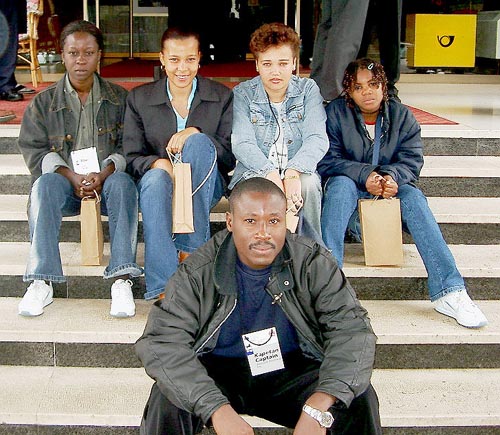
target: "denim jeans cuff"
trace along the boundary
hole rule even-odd
[[[42,274],[25,274],[23,277],[23,282],[30,282],[36,280],[40,280],[49,281],[55,283],[61,283],[66,282],[66,278],[63,276],[52,275]]]
[[[144,295],[144,299],[147,300],[157,299],[161,293],[162,293],[166,290],[164,289],[156,289],[158,290],[147,291]]]
[[[433,296],[431,296],[431,302],[433,302],[443,297],[448,294],[453,292],[457,292],[462,290],[466,290],[465,286],[463,285],[456,285],[451,287],[444,289],[437,294]]]
[[[177,250],[191,254],[192,253],[198,249],[197,247],[192,247],[176,242],[176,240],[174,240],[174,243]]]
[[[105,269],[104,274],[104,279],[109,279],[128,274],[132,277],[136,277],[140,276],[144,273],[143,269],[139,267],[136,263],[128,263],[116,267],[109,271],[109,266]]]

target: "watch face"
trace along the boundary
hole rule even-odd
[[[329,412],[323,412],[321,415],[321,424],[323,427],[330,428],[333,423],[334,419],[331,413]]]

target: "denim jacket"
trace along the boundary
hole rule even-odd
[[[264,177],[276,168],[268,158],[269,152],[276,137],[278,124],[274,118],[280,115],[272,109],[265,91],[260,76],[237,85],[234,89],[232,145],[232,150],[238,162],[230,186],[230,190],[239,180],[259,176]],[[293,76],[290,81],[284,101],[284,107],[285,115],[283,121],[284,129],[283,133],[285,142],[288,146],[288,163],[286,168],[294,169],[302,173],[310,174],[315,172],[317,164],[328,150],[328,140],[326,132],[326,116],[319,89],[314,81],[310,79]]]
[[[73,144],[76,137],[78,119],[69,112],[64,94],[65,76],[53,85],[42,91],[32,100],[24,114],[18,142],[19,147],[34,180],[42,174],[42,167],[44,159],[49,153],[57,153],[66,163],[71,161],[70,153],[73,149]],[[120,86],[102,79],[99,75],[95,74],[94,79],[99,80],[101,97],[98,102],[99,106],[96,121],[98,136],[97,150],[99,162],[105,165],[107,160],[115,162],[115,171],[125,171],[125,160],[122,149],[122,135],[126,96],[128,92]]]

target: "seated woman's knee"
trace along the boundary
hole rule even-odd
[[[316,192],[321,192],[321,182],[318,174],[314,173],[312,174],[301,174],[300,178],[301,184],[301,189],[303,194],[307,194],[309,192],[313,193]]]
[[[200,132],[189,137],[186,141],[182,150],[182,159],[185,163],[186,161],[193,162],[199,160],[202,162],[206,162],[209,155],[216,152],[215,146],[209,136]]]

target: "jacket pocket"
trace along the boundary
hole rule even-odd
[[[65,136],[49,136],[48,140],[49,142],[50,150],[51,152],[62,153],[60,152],[64,149],[66,142],[71,148],[73,143],[73,138],[70,134]]]

